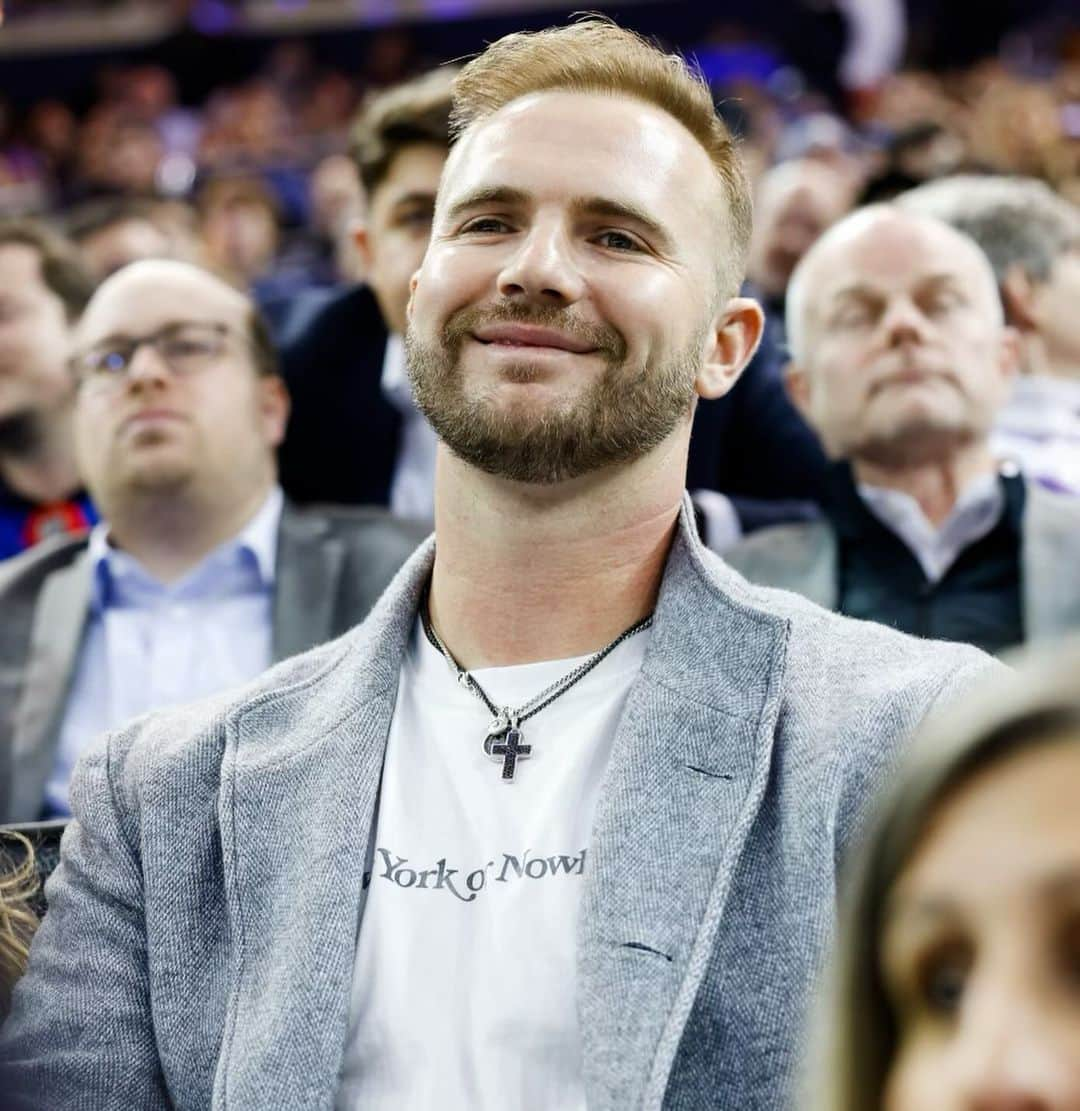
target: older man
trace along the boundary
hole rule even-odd
[[[736,153],[705,85],[647,43],[598,20],[565,28],[501,39],[463,70],[454,90],[459,132],[440,185],[430,246],[413,284],[407,347],[415,396],[439,435],[435,534],[355,633],[282,666],[246,692],[151,718],[113,736],[84,762],[73,794],[77,819],[50,892],[51,904],[0,1044],[5,1093],[44,1092],[51,1111],[84,1106],[280,1108],[774,1108],[781,1105],[798,1051],[801,1013],[833,919],[836,867],[865,799],[911,726],[989,663],[972,649],[924,644],[748,585],[700,545],[682,492],[694,399],[726,392],[753,351],[763,320],[757,304],[738,296],[751,207]]]
[[[992,652],[1080,625],[1080,504],[999,470],[990,446],[991,429],[1012,385],[1017,359],[1017,334],[1005,325],[991,266],[974,242],[941,222],[884,206],[862,209],[836,226],[809,252],[791,282],[787,320],[793,360],[788,372],[792,396],[835,460],[824,521],[763,531],[729,553],[730,563],[756,582],[792,589],[847,615],[879,621],[912,634],[969,642]]]
[[[74,434],[79,468],[106,521],[86,537],[44,544],[0,570],[0,674],[0,812],[9,821],[68,814],[68,783],[75,761],[94,737],[149,709],[175,704],[249,680],[275,661],[331,638],[361,619],[422,535],[422,528],[389,519],[382,510],[296,510],[286,505],[276,484],[274,455],[289,404],[263,327],[248,299],[205,272],[182,263],[144,262],[132,264],[100,287],[76,330]]]
[[[50,536],[85,532],[97,518],[95,509],[82,487],[75,462],[72,438],[73,388],[66,361],[73,325],[93,291],[94,284],[71,244],[33,220],[0,220],[0,561]]]
[[[996,455],[1016,461],[1028,473],[1080,494],[1080,293],[1080,210],[1044,183],[1030,178],[958,175],[919,187],[901,196],[896,202],[906,210],[937,217],[971,236],[981,246],[994,267],[1008,322],[1019,332],[1021,375],[1016,379],[1008,405],[998,414],[993,442]]]

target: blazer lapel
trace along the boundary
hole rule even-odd
[[[734,866],[767,784],[787,645],[788,623],[743,606],[732,596],[741,580],[700,550],[686,509],[668,562],[647,655],[621,721],[596,817],[579,929],[578,987],[587,1098],[591,1109],[659,1108],[677,1047],[705,970],[721,918]],[[717,587],[716,578],[730,574],[732,595]]]
[[[275,1107],[328,1111],[332,1107],[346,1036],[366,858],[374,820],[384,751],[395,702],[400,662],[434,553],[430,543],[415,554],[367,620],[348,639],[341,654],[312,681],[278,691],[248,707],[239,719],[228,723],[219,809],[226,897],[236,937],[224,1041],[214,1087],[214,1108],[246,1111]]]
[[[13,718],[12,747],[12,773],[7,811],[11,821],[33,821],[39,816],[45,788],[55,759],[59,729],[88,613],[92,568],[84,550],[71,564],[52,573],[44,583],[35,611],[25,678]]]
[[[334,613],[346,553],[345,542],[332,535],[325,521],[299,514],[287,502],[283,509],[279,531],[273,623],[273,655],[275,661],[280,661],[330,639],[334,633]]]

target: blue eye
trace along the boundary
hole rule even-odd
[[[126,353],[117,350],[104,353],[99,360],[99,366],[102,371],[113,373],[125,371],[128,361]]]
[[[640,250],[639,244],[631,237],[624,233],[616,231],[605,231],[597,238],[605,246],[618,251],[635,251]]]

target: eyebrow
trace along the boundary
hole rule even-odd
[[[430,191],[415,190],[404,194],[394,199],[392,203],[392,208],[396,209],[407,206],[417,204],[433,205],[435,201],[435,193]]]
[[[948,896],[907,896],[901,895],[887,899],[883,917],[888,923],[903,919],[926,920],[932,921],[956,916],[960,910],[960,903]],[[1080,866],[1067,865],[1038,879],[1034,890],[1039,898],[1049,901],[1065,901],[1080,895]]]
[[[138,336],[130,332],[114,331],[88,344],[84,350],[92,350],[108,344],[131,341],[144,338],[147,333],[142,333]],[[216,321],[183,319],[177,319],[166,322],[148,334],[156,334],[173,329],[190,325],[209,325],[216,326],[223,322]]]
[[[611,218],[634,223],[641,227],[660,250],[670,250],[671,236],[664,227],[643,209],[633,203],[600,196],[584,196],[571,199],[570,207],[576,214]],[[472,209],[491,204],[521,207],[528,205],[531,199],[530,195],[523,190],[507,186],[487,186],[474,190],[453,203],[446,212],[446,220],[453,222]]]

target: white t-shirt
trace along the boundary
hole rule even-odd
[[[482,752],[491,715],[472,693],[463,688],[417,624],[401,667],[397,700],[384,765],[370,871],[357,948],[348,1036],[336,1104],[337,1111],[505,1111],[581,1111],[585,1106],[576,1000],[576,928],[597,797],[627,694],[640,669],[649,633],[641,631],[620,645],[580,682],[519,728],[532,755],[519,759],[512,783],[502,780],[502,763]],[[497,705],[520,706],[582,661],[573,659],[474,671],[475,678]]]

